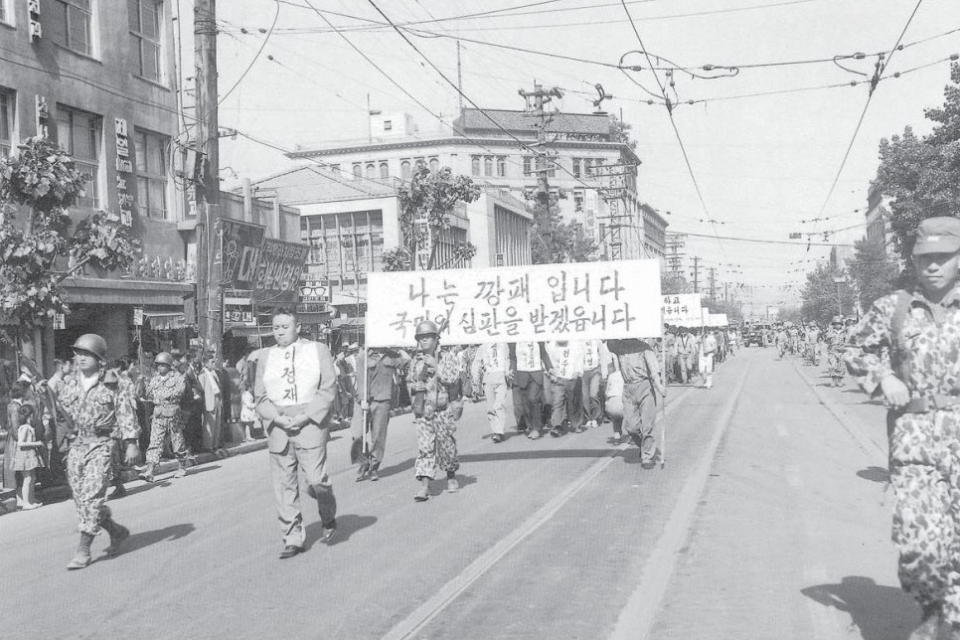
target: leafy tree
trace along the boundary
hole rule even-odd
[[[18,321],[23,329],[51,320],[55,314],[68,312],[65,292],[62,287],[63,280],[87,265],[109,271],[130,267],[140,244],[128,227],[121,224],[119,216],[108,212],[99,212],[78,223],[72,236],[68,233],[72,222],[68,210],[83,193],[84,182],[89,178],[77,171],[71,158],[57,144],[42,138],[31,138],[19,147],[16,156],[0,160],[0,309],[4,315]],[[64,261],[69,261],[66,269],[58,268]]]
[[[632,125],[618,119],[615,115],[610,115],[611,125],[611,132],[615,141],[626,144],[634,152],[637,146],[637,141],[632,139],[631,131]]]
[[[384,271],[405,271],[415,267],[420,270],[447,268],[471,259],[476,254],[476,247],[468,242],[459,242],[454,245],[454,258],[447,263],[437,264],[442,235],[451,229],[450,216],[454,206],[461,202],[469,203],[478,200],[481,189],[467,176],[454,176],[448,167],[432,173],[424,164],[419,164],[413,174],[409,186],[400,192],[400,216],[401,246],[394,250],[384,251],[383,258]],[[424,246],[431,247],[429,258],[415,265],[418,249]]]
[[[848,315],[855,312],[856,298],[850,277],[845,277],[844,282],[838,284],[834,278],[844,277],[844,273],[836,268],[833,263],[818,266],[813,272],[807,274],[807,281],[802,292],[802,317],[806,320],[812,320],[822,323],[829,323],[835,315]],[[839,288],[839,303],[838,300],[838,286]]]
[[[719,314],[726,314],[728,321],[733,322],[742,320],[742,312],[739,303],[734,301],[712,300],[707,300],[704,304],[710,311],[710,313]]]
[[[661,273],[661,291],[663,295],[676,295],[693,293],[692,286],[682,275],[666,271]]]
[[[582,224],[574,221],[563,222],[559,214],[559,209],[556,197],[551,197],[549,207],[540,201],[533,208],[533,222],[532,259],[534,264],[549,264],[593,261],[599,244],[585,233]]]
[[[795,306],[783,306],[778,308],[777,320],[794,322],[796,324],[803,322],[803,317],[801,309]]]
[[[896,251],[905,258],[909,255],[917,226],[924,218],[946,215],[960,215],[960,64],[954,63],[951,67],[951,84],[945,88],[945,101],[942,107],[925,110],[925,117],[936,123],[931,134],[919,139],[910,127],[906,127],[903,135],[881,140],[879,151],[881,161],[875,182],[885,196],[891,197],[891,223]]]
[[[889,256],[883,244],[860,240],[855,243],[855,255],[849,266],[850,274],[858,287],[860,308],[867,311],[874,301],[896,289],[899,276],[899,267],[896,261]]]

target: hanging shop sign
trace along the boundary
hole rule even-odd
[[[228,282],[233,289],[253,289],[259,258],[259,253],[264,240],[265,226],[220,218],[220,230],[222,234],[222,258],[223,278],[224,282]]]
[[[132,217],[134,198],[128,190],[127,178],[133,173],[133,167],[130,159],[127,120],[120,118],[115,118],[115,132],[116,154],[115,164],[116,172],[116,183],[120,212],[121,224],[132,227]],[[145,149],[139,152],[146,153]]]
[[[308,245],[273,239],[264,239],[260,248],[258,261],[253,284],[254,300],[261,306],[271,306],[292,305],[296,303],[300,280],[309,251]]]

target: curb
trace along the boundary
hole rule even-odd
[[[214,453],[202,453],[188,457],[188,468],[212,462],[228,457],[250,453],[267,448],[267,439],[263,438],[247,443],[241,443],[225,448],[228,456],[219,456]],[[69,486],[64,485],[38,490],[37,497],[44,503],[51,503],[69,499],[71,495]],[[163,460],[157,466],[157,476],[175,471],[178,467],[178,462],[174,460]],[[122,476],[124,484],[138,480],[137,470],[129,469],[124,469]],[[12,489],[0,492],[0,504],[14,497],[15,491]]]

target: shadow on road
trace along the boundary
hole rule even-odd
[[[195,529],[194,525],[189,523],[173,525],[164,528],[151,531],[133,533],[123,544],[121,552],[115,557],[118,557],[154,544],[165,541],[173,541],[178,540],[192,533]]]
[[[888,482],[890,478],[889,471],[885,468],[875,466],[871,466],[856,473],[857,476],[866,480],[881,483]]]
[[[848,576],[841,579],[840,584],[825,584],[805,588],[801,590],[803,594],[818,603],[850,614],[853,623],[860,631],[863,640],[907,640],[911,632],[919,622],[920,609],[912,599],[899,588],[879,585],[871,578],[859,576]]]
[[[344,514],[336,517],[337,526],[335,535],[327,546],[334,546],[346,541],[352,534],[360,530],[373,525],[377,522],[377,518],[373,516],[364,516],[352,514]],[[308,550],[314,545],[321,535],[321,521],[315,521],[306,527],[305,534],[305,546]]]

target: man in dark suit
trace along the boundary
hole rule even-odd
[[[323,529],[321,540],[328,542],[336,529],[336,501],[326,468],[326,447],[329,437],[329,419],[336,389],[336,370],[330,350],[323,344],[299,338],[300,326],[294,310],[278,309],[273,313],[272,328],[277,345],[258,351],[254,391],[259,415],[267,429],[271,471],[281,528],[285,546],[279,558],[290,558],[304,551],[304,533],[300,503],[298,476],[302,472],[307,483],[309,495],[316,499]]]

